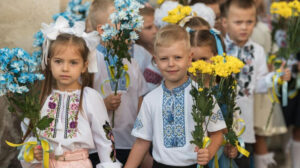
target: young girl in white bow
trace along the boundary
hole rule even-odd
[[[70,28],[67,20],[60,16],[54,25],[44,25],[42,32],[44,33],[45,41],[43,47],[43,55],[42,66],[45,76],[45,80],[42,85],[41,96],[41,102],[42,106],[41,113],[42,117],[46,115],[54,119],[50,126],[41,132],[40,137],[49,141],[53,148],[53,152],[50,153],[49,168],[92,168],[92,164],[88,158],[88,149],[96,148],[100,157],[101,163],[96,166],[99,168],[120,168],[121,164],[115,159],[114,139],[112,134],[106,109],[102,99],[98,92],[89,87],[90,82],[89,77],[89,72],[94,72],[98,70],[91,63],[95,62],[95,56],[92,51],[96,46],[99,40],[96,32],[84,33],[84,22],[79,22],[75,23],[74,27]],[[34,147],[34,156],[36,160],[42,162],[43,156],[42,148],[39,146]],[[41,168],[41,163],[34,165]]]

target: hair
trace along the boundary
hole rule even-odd
[[[145,16],[153,16],[154,18],[155,9],[151,7],[145,6],[147,7],[142,8],[139,10],[139,14],[144,17]]]
[[[42,83],[41,93],[40,98],[40,102],[41,106],[45,102],[47,97],[51,94],[53,88],[57,87],[55,81],[55,80],[52,75],[51,68],[50,59],[58,52],[59,52],[57,48],[61,46],[65,47],[72,46],[76,47],[78,52],[79,52],[83,59],[84,63],[88,61],[88,58],[89,50],[87,46],[85,41],[81,38],[74,35],[68,34],[61,34],[57,36],[56,40],[52,41],[49,48],[47,63],[45,70],[43,72],[45,76],[45,80]],[[93,75],[89,73],[87,71],[81,74],[81,90],[79,106],[79,111],[82,111],[82,103],[83,91],[86,86],[92,87],[93,79]],[[76,117],[76,121],[78,116],[78,115],[77,111]]]
[[[113,0],[94,0],[91,5],[89,12],[89,17],[93,30],[96,30],[98,25],[100,24],[104,24],[108,21],[106,20],[109,16],[109,11],[108,11],[110,7],[114,5],[114,4]]]
[[[168,25],[166,26],[161,28],[157,33],[155,38],[154,47],[154,51],[156,54],[158,46],[159,47],[163,47],[161,46],[167,47],[171,45],[173,43],[179,41],[185,41],[187,50],[188,49],[190,49],[190,40],[189,33],[183,28],[177,25]]]
[[[210,29],[210,25],[209,24],[206,20],[201,17],[197,16],[193,16],[192,18],[187,21],[184,25],[184,28],[188,27],[192,29],[195,29],[199,27],[208,27],[206,28]]]
[[[216,40],[213,34],[211,34],[209,30],[198,30],[200,31],[195,31],[190,33],[191,36],[190,43],[192,47],[197,47],[210,46],[212,51],[214,55],[216,55],[218,54],[217,43],[216,45]],[[222,38],[219,36],[218,36],[221,41],[223,49],[224,52],[225,50],[225,45]]]
[[[191,0],[190,6],[191,5],[193,5],[197,3],[211,4],[219,3],[219,0]]]
[[[226,17],[228,15],[229,9],[231,6],[235,5],[240,8],[244,9],[255,8],[256,10],[255,2],[252,0],[227,0],[224,4],[224,9],[223,14],[224,16],[222,17]]]

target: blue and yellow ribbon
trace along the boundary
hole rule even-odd
[[[34,159],[34,147],[40,144],[36,141],[30,141],[20,144],[16,144],[6,141],[7,144],[12,147],[16,147],[20,148],[21,146],[21,150],[18,156],[19,161],[20,160],[23,160],[27,162],[32,162]],[[51,148],[50,144],[47,140],[43,139],[41,139],[40,143],[43,150],[43,168],[49,168],[49,160]]]

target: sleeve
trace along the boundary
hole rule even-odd
[[[138,88],[138,97],[144,96],[147,92],[148,94],[149,89],[148,88],[147,83],[141,71],[139,69],[138,71],[138,66],[136,62],[135,61],[135,65],[134,65],[137,70],[137,74]]]
[[[268,70],[266,61],[266,57],[264,53],[264,51],[262,47],[258,46],[257,49],[255,60],[255,90],[253,90],[257,93],[266,93],[268,90],[268,88],[272,87],[272,78],[274,74],[274,72],[269,73]]]
[[[85,88],[84,93],[85,91],[84,97],[83,108],[84,108],[88,118],[90,125],[93,137],[94,142],[100,159],[100,162],[102,162],[97,165],[97,168],[121,168],[122,164],[117,161],[116,159],[114,143],[114,138],[112,132],[112,128],[110,127],[108,115],[102,98],[98,92],[90,88]]]
[[[136,137],[139,138],[150,141],[152,141],[153,133],[153,127],[152,116],[150,112],[149,105],[147,104],[147,100],[144,99],[143,103],[142,103],[140,111],[138,115],[134,124],[133,129],[131,134]]]
[[[215,132],[226,128],[226,126],[223,115],[222,114],[221,110],[218,105],[217,102],[213,110],[212,115],[208,121],[208,119],[207,117],[206,122],[208,122],[208,126],[207,128],[208,132]]]

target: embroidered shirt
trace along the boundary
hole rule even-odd
[[[41,110],[41,117],[48,115],[49,117],[53,117],[54,119],[49,128],[41,132],[41,137],[47,139],[53,147],[55,153],[60,143],[63,151],[72,151],[80,149],[97,149],[101,163],[97,166],[101,166],[105,168],[120,168],[122,164],[116,162],[113,136],[109,130],[109,120],[103,100],[99,93],[95,90],[86,86],[83,93],[82,111],[79,111],[77,121],[74,119],[79,109],[79,100],[81,91],[77,90],[72,92],[64,92],[57,90],[53,90],[51,94],[47,98]],[[29,139],[29,141],[33,138]]]
[[[145,79],[139,69],[139,67],[134,58],[131,59],[131,63],[126,59],[123,60],[123,63],[128,65],[128,69],[127,73],[128,73],[130,80],[129,86],[126,91],[122,91],[121,102],[119,108],[115,112],[115,124],[113,129],[113,133],[115,138],[116,149],[131,149],[134,142],[136,138],[130,134],[134,124],[136,117],[138,113],[138,102],[140,97],[146,94],[148,90]],[[98,72],[94,76],[94,88],[99,92],[100,92],[103,98],[111,94],[115,94],[111,87],[110,82],[106,82],[109,76],[104,59],[104,55],[98,47],[97,54],[98,68]],[[108,115],[111,121],[112,117],[112,111],[108,111]]]
[[[230,38],[227,34],[225,41],[227,54],[237,57],[242,60],[245,64],[244,68],[241,71],[237,76],[238,82],[238,91],[237,104],[241,109],[241,118],[245,119],[246,127],[245,131],[241,136],[245,142],[250,143],[255,143],[255,136],[253,120],[254,120],[253,103],[253,96],[254,92],[259,93],[266,93],[269,87],[273,86],[272,85],[271,79],[274,73],[269,73],[267,67],[265,54],[264,50],[261,46],[250,40],[242,47],[237,46]]]
[[[195,145],[191,144],[192,137],[191,133],[194,129],[194,122],[191,113],[193,100],[190,94],[191,86],[191,80],[189,80],[182,85],[172,90],[168,90],[163,83],[145,96],[140,111],[136,120],[134,129],[132,131],[132,135],[145,140],[152,141],[153,145],[153,156],[156,161],[165,164],[175,166],[185,166],[195,164],[197,156],[194,151]],[[216,105],[213,111],[213,115],[208,125],[208,132],[214,132],[226,128],[220,108]]]

